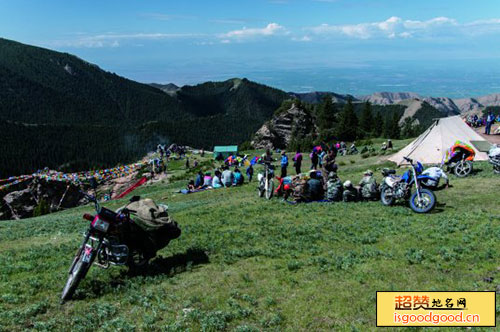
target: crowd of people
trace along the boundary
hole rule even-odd
[[[371,171],[366,171],[358,186],[354,186],[350,180],[342,182],[337,174],[336,156],[344,154],[357,152],[357,148],[354,142],[348,149],[346,142],[338,142],[330,145],[315,146],[309,154],[311,164],[309,172],[305,174],[302,173],[303,169],[304,156],[301,151],[297,150],[292,159],[295,176],[288,176],[289,158],[286,151],[279,151],[280,155],[277,159],[272,158],[272,153],[268,148],[263,155],[248,160],[248,156],[230,156],[225,159],[219,158],[225,164],[211,172],[205,172],[199,171],[195,179],[191,180],[184,192],[189,193],[209,189],[215,189],[243,185],[245,178],[241,170],[246,167],[245,175],[250,183],[254,173],[254,165],[268,163],[279,162],[280,170],[280,178],[294,187],[294,196],[297,202],[318,200],[339,201],[357,201],[361,199],[373,199],[378,198],[378,187]],[[394,148],[390,139],[382,144],[381,151]]]
[[[334,202],[339,201],[350,202],[354,202],[362,200],[377,200],[379,195],[378,189],[378,185],[371,170],[365,171],[361,180],[356,187],[350,180],[342,181],[334,170],[327,173],[324,169],[322,170],[312,170],[306,175],[300,174],[293,177],[289,180],[293,189],[292,195],[295,202],[299,203],[302,202],[323,201]],[[286,193],[284,199],[289,199]]]
[[[225,188],[242,185],[245,181],[245,178],[238,166],[235,166],[232,171],[229,165],[224,165],[221,167],[215,169],[212,176],[212,172],[204,172],[199,170],[194,180],[190,180],[188,183],[187,189],[180,192],[189,193],[196,192],[208,189],[212,189]],[[253,167],[251,164],[247,169],[246,173],[248,178],[248,181],[251,182],[253,174]]]
[[[470,126],[474,128],[485,127],[484,134],[490,135],[492,126],[495,122],[500,123],[500,114],[496,116],[491,112],[493,111],[489,111],[486,115],[480,117],[476,114],[473,115],[469,115],[464,119],[466,123]]]

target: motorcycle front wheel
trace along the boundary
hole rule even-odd
[[[436,203],[436,199],[435,195],[431,190],[425,189],[420,189],[420,200],[416,192],[411,195],[409,203],[412,210],[418,213],[426,213],[430,211],[434,208]]]
[[[76,262],[74,263],[73,268],[69,271],[69,275],[61,296],[61,302],[63,303],[71,298],[76,290],[81,280],[84,278],[90,267],[92,260],[90,262],[86,262],[83,260],[85,255],[85,250],[79,250],[79,255],[75,258]]]

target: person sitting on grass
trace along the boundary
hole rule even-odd
[[[214,176],[212,180],[212,188],[217,189],[222,187],[221,172],[218,170],[217,169],[214,173]]]
[[[224,166],[223,168],[222,177],[222,183],[224,186],[225,187],[231,187],[233,183],[234,175],[233,177],[233,172],[230,170],[229,170],[228,166]]]
[[[244,181],[244,178],[240,171],[238,167],[236,167],[233,174],[233,185],[236,186],[242,185]]]
[[[376,181],[371,170],[364,171],[364,175],[359,184],[360,188],[359,190],[363,199],[370,200],[374,200],[378,198],[378,186]]]
[[[198,171],[194,184],[194,185],[196,189],[200,189],[203,186],[204,182],[204,176],[202,170]]]
[[[204,177],[203,187],[205,188],[212,187],[212,177],[210,172],[207,172]]]
[[[195,184],[193,180],[190,180],[187,187],[189,193],[190,192],[194,192],[195,190]]]
[[[318,201],[323,199],[323,193],[324,195],[323,186],[321,182],[318,178],[317,172],[313,170],[309,172],[310,178],[307,182],[305,196],[308,201]]]
[[[353,186],[351,181],[347,180],[346,182],[345,180],[343,187],[343,201],[346,202],[356,202],[358,199],[358,193],[357,189]]]
[[[337,172],[330,172],[328,176],[327,186],[326,199],[331,202],[336,201],[341,201],[342,199],[343,187],[342,182],[338,177],[336,173]]]

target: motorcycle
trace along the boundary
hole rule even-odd
[[[130,211],[125,208],[116,212],[101,206],[95,197],[86,193],[82,193],[89,201],[94,203],[96,215],[84,214],[83,218],[89,221],[90,225],[84,234],[84,239],[75,256],[69,269],[69,275],[61,295],[61,303],[71,299],[79,284],[94,263],[105,270],[112,265],[128,266],[130,270],[136,271],[145,267],[156,254],[156,250],[152,250],[149,242],[150,236],[130,219]],[[169,229],[165,229],[161,234],[162,238],[166,234],[177,234],[163,242],[165,247],[170,239],[180,236],[180,230],[175,223]],[[140,197],[134,196],[130,202],[138,201]]]
[[[384,177],[380,190],[382,204],[388,206],[393,205],[396,200],[400,199],[409,200],[409,203],[412,210],[418,213],[426,213],[430,211],[435,207],[436,201],[435,193],[428,189],[422,188],[421,181],[429,180],[429,177],[425,175],[421,175],[423,168],[422,164],[418,161],[415,165],[412,159],[405,157],[403,158],[411,164],[411,169],[407,171],[400,177],[395,175],[395,170],[385,169],[381,170]],[[412,187],[415,186],[416,191],[412,194]]]
[[[493,165],[493,169],[496,174],[500,174],[500,146],[494,146],[489,150],[488,154],[489,162],[490,163]]]
[[[258,179],[259,185],[258,187],[259,197],[266,197],[266,199],[271,199],[273,195],[274,188],[274,184],[273,180],[274,176],[274,171],[275,167],[269,163],[264,162],[264,173],[259,173],[258,175]]]
[[[460,141],[456,141],[454,145],[447,150],[445,157],[442,163],[446,168],[447,172],[452,172],[458,177],[465,177],[472,173],[473,167],[473,161],[475,156],[475,152],[473,148],[469,145],[465,143]]]

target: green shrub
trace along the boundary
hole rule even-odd
[[[36,207],[34,208],[33,213],[33,217],[36,217],[48,214],[50,213],[50,207],[48,203],[43,199],[41,199]]]
[[[369,157],[371,155],[368,153],[363,153],[361,156],[362,159],[365,159]]]

